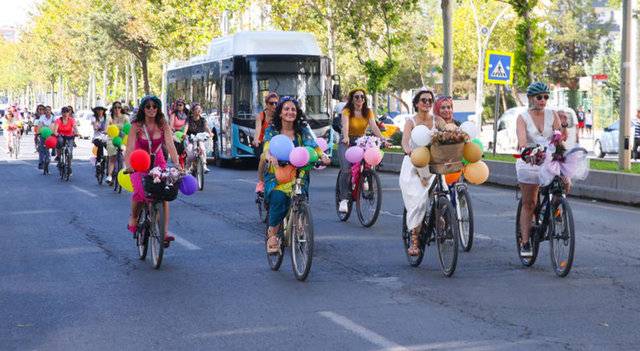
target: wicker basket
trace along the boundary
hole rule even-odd
[[[431,145],[430,149],[431,155],[430,165],[429,165],[431,173],[446,174],[458,172],[463,168],[462,160],[463,158],[464,143],[459,143],[457,144],[447,144],[449,145],[435,144]]]
[[[153,177],[148,175],[143,178],[143,186],[146,197],[150,199],[162,201],[172,201],[177,198],[178,190],[178,184],[168,184],[162,180],[160,183],[153,183]]]
[[[437,163],[431,163],[429,166],[430,172],[436,174],[446,174],[455,173],[461,171],[463,168],[463,164],[460,160],[456,162],[444,163],[435,164]]]

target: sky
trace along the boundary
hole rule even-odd
[[[20,26],[27,20],[29,12],[35,9],[35,5],[41,1],[39,0],[0,0],[0,21],[0,27],[9,26]]]

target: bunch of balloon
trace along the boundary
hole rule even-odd
[[[469,183],[478,185],[483,183],[489,178],[489,167],[481,160],[483,155],[483,145],[480,139],[477,138],[479,131],[475,123],[468,121],[463,123],[460,127],[461,130],[469,135],[470,141],[465,143],[463,151],[463,165],[464,163],[463,173],[465,178]]]

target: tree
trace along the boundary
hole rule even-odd
[[[452,24],[453,10],[453,2],[450,0],[442,0],[441,2],[443,26],[443,45],[444,49],[443,58],[443,85],[444,95],[451,96],[453,88],[453,62],[454,58],[453,53],[453,28]]]

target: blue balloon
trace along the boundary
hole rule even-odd
[[[191,195],[196,192],[198,188],[197,179],[191,175],[190,174],[183,177],[179,185],[179,189],[183,194],[188,196]]]
[[[270,140],[269,149],[270,153],[280,161],[289,161],[289,155],[293,149],[294,145],[292,141],[287,136],[283,135],[276,135]]]

